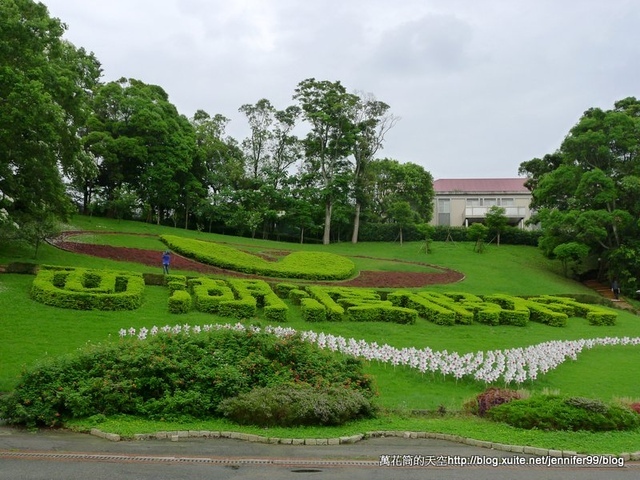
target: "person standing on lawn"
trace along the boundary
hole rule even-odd
[[[165,250],[162,257],[163,272],[164,274],[168,274],[169,273],[170,259],[170,250]]]

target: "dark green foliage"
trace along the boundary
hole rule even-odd
[[[583,431],[602,431],[634,429],[640,427],[640,416],[630,408],[615,404],[607,404],[598,400],[576,397],[567,398],[555,395],[549,395],[514,401],[491,409],[487,414],[488,418],[520,428],[530,429]]]
[[[15,262],[7,264],[6,273],[26,274],[33,275],[37,274],[38,264],[32,263]]]
[[[275,426],[332,425],[340,425],[354,419],[373,416],[374,411],[370,402],[363,393],[341,386],[332,386],[315,388],[307,384],[293,383],[269,387],[257,388],[233,398],[227,399],[220,403],[219,410],[223,415],[240,424],[268,427]]]
[[[15,424],[38,425],[56,425],[68,419],[97,415],[129,414],[153,418],[175,419],[184,416],[203,418],[219,415],[217,408],[221,400],[247,393],[254,388],[279,385],[291,382],[303,382],[325,391],[330,387],[351,389],[368,398],[373,397],[373,386],[370,379],[362,373],[362,363],[355,359],[338,357],[296,337],[281,339],[269,334],[216,330],[206,333],[183,335],[158,334],[145,340],[127,339],[114,343],[89,346],[71,355],[42,362],[25,371],[16,389],[0,399],[0,416]]]

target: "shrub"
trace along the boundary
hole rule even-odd
[[[82,310],[130,310],[137,309],[141,304],[145,285],[141,274],[130,272],[121,272],[105,270],[90,270],[79,268],[68,268],[43,266],[34,280],[30,292],[32,299],[44,304],[61,308],[66,308]]]
[[[362,305],[350,307],[347,310],[349,320],[354,321],[361,322],[382,321],[403,324],[415,324],[418,315],[416,311],[408,308],[391,306],[391,304],[387,305],[374,304],[372,305]]]
[[[604,431],[636,429],[640,424],[640,417],[628,407],[615,404],[607,404],[598,400],[587,399],[582,397],[573,397],[567,398],[556,395],[540,396],[517,400],[491,409],[487,415],[492,420],[506,423],[515,427],[529,429],[582,431]]]
[[[309,322],[322,322],[326,321],[327,317],[327,312],[324,306],[314,299],[306,297],[302,297],[300,301],[302,316],[303,320]]]
[[[300,305],[303,298],[307,298],[310,296],[309,295],[306,291],[298,289],[289,290],[288,297],[294,305]]]
[[[485,416],[489,410],[497,406],[513,401],[513,400],[522,398],[522,396],[517,390],[505,389],[494,387],[490,387],[476,397],[475,402],[472,408],[472,412],[480,416]]]
[[[13,392],[0,398],[0,417],[14,424],[39,425],[58,425],[68,419],[103,415],[126,414],[159,419],[174,419],[186,416],[201,418],[219,415],[218,406],[222,400],[247,393],[253,388],[272,387],[296,381],[313,385],[325,392],[332,388],[348,388],[369,399],[374,395],[371,379],[362,373],[362,362],[353,358],[339,357],[297,337],[280,338],[264,333],[213,330],[209,332],[189,335],[159,334],[142,341],[130,338],[107,344],[89,345],[71,355],[46,360],[26,370]]]
[[[247,253],[226,245],[169,235],[163,235],[159,238],[173,250],[183,255],[201,262],[230,270],[259,275],[286,278],[297,278],[313,280],[342,280],[353,276],[356,271],[355,264],[346,257],[326,252],[313,252],[299,251],[293,252],[278,262],[270,262],[258,256]]]
[[[38,264],[18,262],[14,262],[8,264],[6,268],[6,273],[25,274],[33,275],[37,274],[38,269],[39,265]]]
[[[631,404],[630,403],[630,408],[637,413],[640,414],[640,402],[635,402]]]
[[[326,310],[326,321],[342,321],[345,311],[343,307],[337,304],[325,288],[317,286],[310,286],[305,288],[313,299],[322,305]]]
[[[342,386],[333,386],[322,388],[315,388],[307,384],[288,384],[269,387],[257,388],[233,398],[223,400],[219,406],[219,412],[226,417],[238,423],[246,425],[255,425],[263,427],[286,426],[330,425],[341,425],[349,421],[373,416],[374,412],[370,401],[361,393]]]
[[[177,314],[187,313],[191,310],[192,302],[191,295],[185,290],[174,290],[172,294],[169,299],[168,306],[170,313]]]

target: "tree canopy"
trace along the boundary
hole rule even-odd
[[[533,206],[538,211],[533,220],[541,223],[543,234],[540,245],[546,255],[552,258],[569,248],[558,249],[559,245],[570,244],[572,251],[585,252],[578,246],[584,244],[593,260],[592,265],[599,263],[601,276],[618,277],[628,290],[638,289],[640,278],[640,226],[638,220],[640,215],[640,102],[632,96],[616,102],[612,110],[593,108],[586,111],[568,134],[557,151],[540,159],[536,158],[521,164],[520,171],[528,176],[528,184],[533,196]]]
[[[87,158],[81,155],[79,133],[86,120],[88,101],[100,75],[100,66],[94,56],[62,39],[66,27],[60,20],[50,17],[45,5],[28,0],[3,0],[0,4],[0,125],[0,193],[13,200],[2,205],[17,222],[39,220],[38,216],[52,214],[65,217],[70,211],[70,202],[65,190],[64,177],[81,170]]]
[[[4,0],[0,2],[0,210],[0,234],[9,237],[21,229],[32,244],[47,234],[33,225],[49,225],[75,211],[148,221],[221,232],[305,239],[321,236],[324,243],[350,237],[356,243],[361,221],[368,226],[410,225],[413,219],[427,223],[431,218],[433,195],[432,176],[420,166],[389,159],[376,159],[388,132],[398,119],[390,113],[390,106],[369,94],[349,92],[339,81],[305,79],[293,90],[292,105],[277,107],[266,98],[240,106],[249,128],[249,136],[239,141],[225,134],[229,118],[199,109],[189,118],[179,112],[163,88],[131,77],[103,83],[100,63],[93,55],[63,39],[66,27],[59,19],[51,17],[45,5],[30,0]]]

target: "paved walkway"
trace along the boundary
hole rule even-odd
[[[614,307],[630,311],[636,314],[636,309],[632,305],[625,301],[624,297],[620,297],[619,299],[615,299],[613,292],[611,291],[611,287],[600,282],[596,280],[587,280],[583,282],[585,286],[589,287],[596,292],[601,296],[608,299],[612,302]]]
[[[588,463],[558,463],[564,458],[491,449],[434,438],[418,438],[409,436],[366,438],[356,443],[336,445],[302,445],[257,443],[228,438],[180,438],[176,441],[156,439],[114,442],[96,436],[60,430],[45,430],[34,432],[0,426],[0,479],[63,480],[130,478],[145,479],[169,478],[194,480],[203,478],[244,479],[268,478],[272,480],[292,479],[312,475],[316,478],[361,480],[414,479],[488,480],[535,479],[589,480],[614,479],[635,480],[640,477],[640,462],[593,455]],[[575,461],[586,457],[574,456]]]

